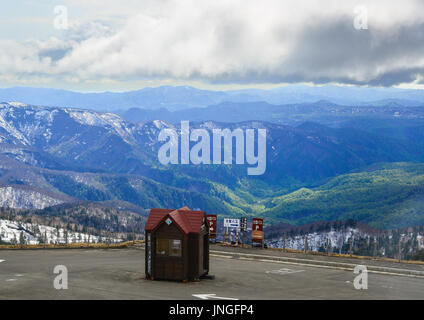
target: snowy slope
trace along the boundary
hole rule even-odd
[[[0,219],[0,235],[1,241],[13,244],[21,244],[22,237],[26,245],[27,244],[32,244],[47,243],[54,244],[77,243],[92,243],[105,242],[106,238],[79,232],[67,231],[67,237],[66,232],[63,228],[58,228],[47,226],[28,223],[22,223],[8,220]],[[115,243],[123,240],[121,239],[109,239],[110,241]],[[66,242],[66,236],[68,239]]]
[[[0,187],[0,207],[4,207],[22,209],[43,209],[43,208],[63,203],[64,201],[54,198],[36,191],[20,189],[15,187],[8,186],[6,187]]]
[[[332,230],[328,232],[319,232],[307,233],[303,235],[286,236],[286,248],[297,250],[304,250],[306,237],[307,239],[308,250],[313,251],[319,251],[319,249],[326,248],[327,237],[329,240],[329,245],[332,250],[340,251],[343,246],[348,246],[352,238],[353,242],[361,240],[365,240],[372,243],[374,242],[374,235],[369,234],[357,228],[347,228],[347,229],[339,231]],[[412,233],[404,233],[401,235],[403,244],[404,243],[412,239],[416,236],[418,249],[424,249],[424,235],[420,234],[415,235]],[[265,241],[269,247],[283,248],[284,244],[283,236]],[[388,236],[388,239],[392,239],[392,236]]]

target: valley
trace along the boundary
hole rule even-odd
[[[295,126],[265,121],[219,122],[208,120],[190,122],[190,129],[204,129],[211,136],[214,129],[267,129],[266,173],[258,176],[250,176],[246,173],[247,165],[198,165],[162,165],[158,159],[158,151],[163,143],[157,139],[161,129],[175,130],[181,140],[179,125],[161,120],[132,122],[112,113],[102,113],[81,109],[31,106],[17,103],[2,103],[0,107],[0,206],[19,209],[42,210],[49,207],[76,203],[83,201],[108,205],[117,210],[122,202],[128,205],[130,212],[145,214],[150,207],[179,207],[202,208],[209,213],[227,217],[254,216],[263,217],[269,225],[282,222],[297,225],[301,225],[320,220],[332,221],[353,219],[376,228],[389,229],[423,224],[424,150],[421,138],[424,134],[419,117],[412,121],[402,113],[398,118],[368,117],[366,123],[362,119],[363,115],[340,118],[339,114],[327,120],[338,119],[339,126],[324,125],[303,109],[313,121],[307,121]],[[288,112],[288,116],[296,117],[296,113]]]

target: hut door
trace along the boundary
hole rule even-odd
[[[204,238],[200,233],[199,238],[199,271],[199,275],[202,275],[204,271],[204,252],[203,254],[204,248]]]
[[[203,237],[204,241],[203,239],[203,263],[204,261],[203,270],[204,272],[208,272],[209,270],[209,235],[207,234],[206,233]]]

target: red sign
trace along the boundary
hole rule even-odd
[[[216,238],[217,228],[217,215],[206,215],[206,217],[209,229],[209,238],[214,239]]]
[[[263,239],[263,219],[259,218],[253,218],[252,221],[252,242],[256,242],[262,243]]]

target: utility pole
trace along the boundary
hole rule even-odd
[[[377,240],[378,239],[374,238],[374,244],[373,253],[373,257],[374,261],[376,259],[377,247]]]
[[[307,253],[308,249],[308,238],[309,237],[305,236],[304,251],[305,255]]]
[[[350,240],[349,255],[352,256],[353,250],[353,239],[351,236]]]
[[[326,241],[326,253],[328,257],[329,254],[329,239],[327,236]]]
[[[225,242],[227,243],[229,235],[229,230],[227,226],[226,229],[225,234],[226,234],[225,238]]]
[[[246,245],[246,230],[244,230],[243,233],[243,247],[247,246]]]

